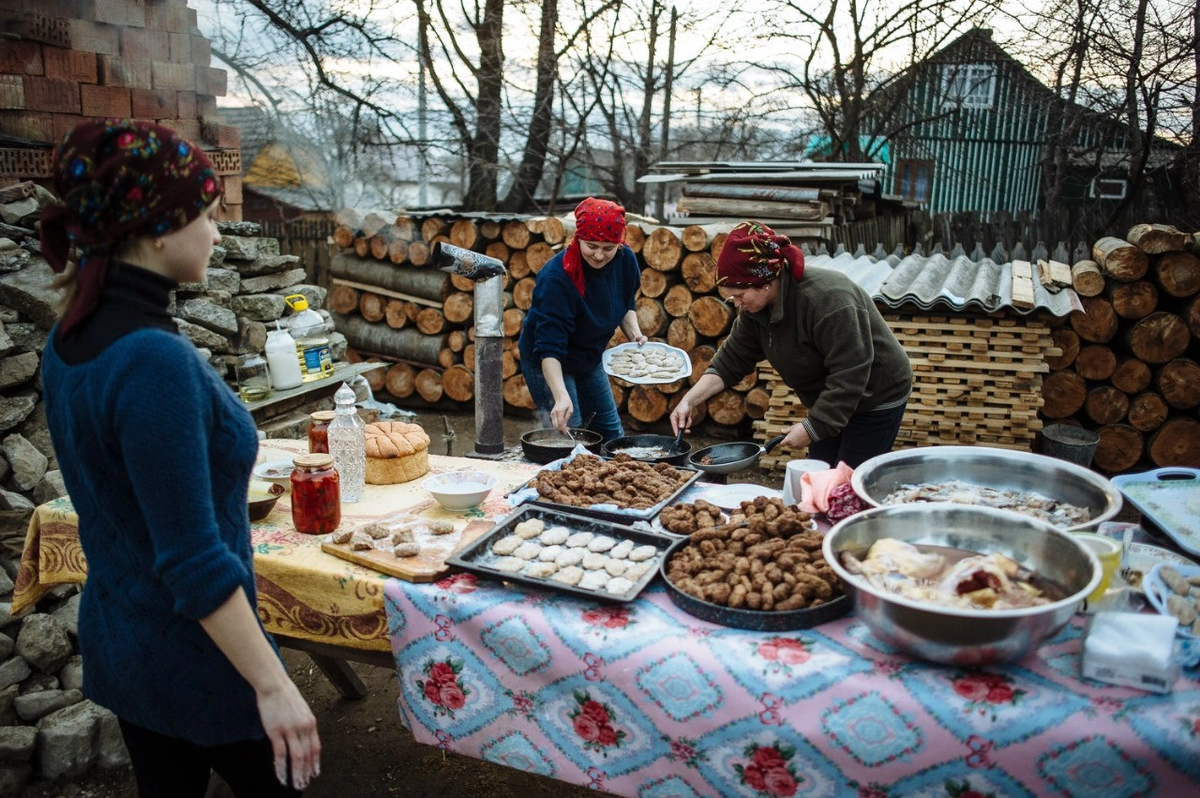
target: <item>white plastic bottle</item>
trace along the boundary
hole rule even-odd
[[[277,329],[268,332],[265,350],[267,362],[273,385],[276,390],[283,390],[297,387],[302,384],[302,375],[297,354],[296,342],[287,331],[277,325]]]
[[[289,322],[289,330],[296,343],[297,357],[301,369],[303,381],[308,382],[332,375],[333,371],[330,343],[324,328],[324,319],[315,311],[310,309],[306,298],[300,294],[285,296],[285,300],[294,312]]]
[[[350,503],[361,501],[364,492],[366,456],[365,451],[365,424],[358,416],[355,406],[355,392],[344,382],[335,394],[336,412],[328,427],[329,452],[333,457],[339,477],[342,502]]]

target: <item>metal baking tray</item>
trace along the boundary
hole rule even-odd
[[[582,507],[554,502],[539,498],[533,499],[525,503],[543,507],[570,514],[582,515],[619,524],[630,525],[640,521],[650,522],[665,506],[674,502],[703,475],[700,471],[675,465],[670,467],[692,475],[673,492],[651,507],[643,509],[624,508],[620,509],[596,509],[600,506]],[[532,487],[537,478],[536,474],[516,490],[521,490]]]
[[[805,629],[831,621],[848,613],[854,606],[849,596],[843,595],[816,607],[777,611],[767,611],[727,607],[694,597],[677,588],[667,577],[667,566],[671,558],[690,542],[690,538],[680,538],[671,545],[659,566],[668,596],[675,605],[688,614],[705,621],[724,626],[763,632],[778,632]]]
[[[1194,555],[1200,555],[1200,469],[1177,467],[1166,467],[1140,473],[1114,476],[1111,481],[1120,491],[1152,524],[1160,529],[1182,549]]]
[[[594,600],[621,602],[631,601],[651,582],[658,576],[662,559],[672,541],[656,535],[598,519],[539,506],[527,502],[473,542],[446,560],[447,564],[481,575],[531,586],[555,590]],[[498,557],[490,551],[494,541],[509,534],[517,524],[530,519],[541,519],[547,526],[560,525],[575,531],[585,531],[633,541],[638,545],[653,545],[658,551],[654,564],[626,593],[618,596],[601,590],[592,590],[547,579],[498,570],[488,564]]]

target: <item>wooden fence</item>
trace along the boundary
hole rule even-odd
[[[308,282],[318,285],[328,286],[328,272],[331,258],[330,238],[336,225],[331,220],[295,219],[289,220],[260,222],[263,236],[277,238],[280,242],[281,253],[299,256],[302,264],[306,270]]]

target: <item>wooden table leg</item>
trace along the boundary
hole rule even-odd
[[[280,647],[289,648],[306,653],[343,698],[360,699],[367,695],[366,687],[351,667],[349,661],[354,660],[375,666],[394,669],[395,665],[390,653],[379,651],[368,651],[346,648],[330,644],[284,636],[279,634],[274,634],[276,641]]]

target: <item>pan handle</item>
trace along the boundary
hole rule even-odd
[[[763,453],[768,453],[785,439],[786,435],[778,435],[767,441],[763,449]]]

